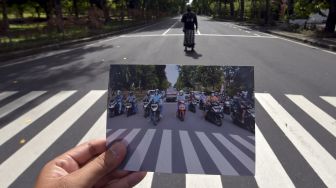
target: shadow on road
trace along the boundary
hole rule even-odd
[[[200,59],[198,58],[202,57],[202,54],[200,54],[196,51],[195,50],[193,51],[186,51],[185,54],[186,56],[191,57],[195,59]]]

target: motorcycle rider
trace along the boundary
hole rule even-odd
[[[154,95],[152,95],[149,101],[149,103],[157,103],[159,104],[160,118],[164,117],[162,115],[163,106],[162,97],[160,94],[159,89],[156,89]]]
[[[241,120],[240,119],[241,123],[244,123],[244,119],[246,112],[246,107],[242,101],[243,101],[242,99],[243,95],[242,93],[238,91],[236,95],[234,96],[235,102],[235,104],[238,106],[239,110],[240,114],[241,112],[241,118],[240,116]]]
[[[143,99],[143,102],[146,102],[150,100],[151,96],[151,95],[150,91],[147,91],[147,93]]]
[[[118,114],[120,114],[122,109],[123,97],[120,90],[117,90],[117,93],[114,99],[118,105]]]
[[[205,116],[206,116],[209,110],[209,107],[210,109],[212,103],[218,103],[219,101],[218,97],[216,96],[214,91],[212,91],[210,96],[207,98],[206,103]]]
[[[177,101],[176,99],[177,103],[177,108],[178,110],[179,103],[186,100],[186,97],[183,90],[180,90],[179,93],[179,95],[177,95]]]
[[[133,112],[134,113],[138,112],[137,111],[136,97],[135,96],[133,92],[134,91],[130,91],[128,97],[127,98],[127,102],[131,103]]]

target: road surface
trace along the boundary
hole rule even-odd
[[[204,65],[217,64],[224,65],[255,66],[256,114],[256,176],[211,176],[155,173],[149,173],[139,187],[284,187],[336,187],[336,127],[335,123],[336,113],[335,60],[336,54],[318,48],[277,37],[239,26],[234,23],[212,21],[206,17],[199,17],[199,29],[196,39],[196,53],[184,53],[182,43],[182,25],[178,22],[180,18],[171,18],[131,33],[73,46],[58,51],[46,52],[32,56],[0,63],[0,157],[1,187],[32,187],[36,176],[43,165],[57,155],[85,140],[105,136],[105,124],[106,90],[108,83],[109,64],[116,63],[147,64],[190,64]]]

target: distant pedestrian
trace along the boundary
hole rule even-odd
[[[189,6],[187,7],[187,11],[182,17],[181,22],[184,23],[183,31],[184,33],[184,42],[185,50],[186,52],[188,47],[192,49],[192,51],[194,51],[195,41],[195,26],[196,28],[196,32],[198,29],[198,25],[197,18],[196,14],[191,11],[191,7]]]

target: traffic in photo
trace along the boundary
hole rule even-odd
[[[123,169],[134,171],[151,171],[169,173],[215,174],[230,175],[253,175],[255,170],[254,164],[255,154],[255,144],[254,140],[255,122],[254,97],[254,67],[216,66],[151,65],[110,65],[109,93],[107,109],[107,137],[108,143],[112,143],[116,140],[125,139],[128,143],[129,152]]]

